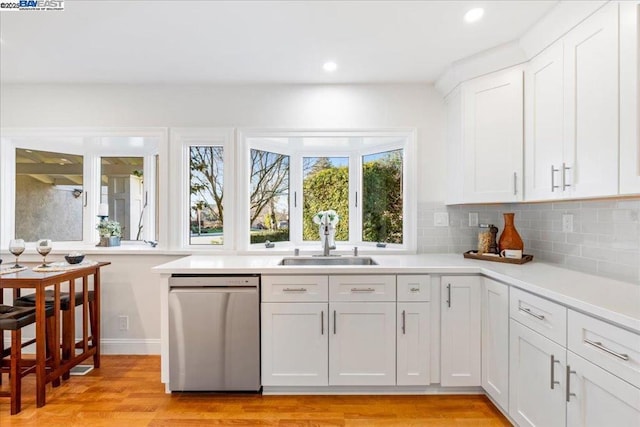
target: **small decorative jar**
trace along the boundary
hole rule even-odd
[[[514,222],[514,213],[504,213],[504,229],[499,239],[499,250],[502,251],[507,249],[510,250],[523,250],[524,246],[523,242],[515,227]]]

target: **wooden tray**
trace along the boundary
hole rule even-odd
[[[533,260],[533,255],[522,254],[524,256],[520,259],[509,258],[489,256],[483,255],[478,255],[477,251],[471,250],[463,254],[464,258],[490,261],[503,263],[518,264],[523,264]]]

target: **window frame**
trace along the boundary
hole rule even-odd
[[[239,170],[243,172],[238,179],[238,204],[240,224],[248,223],[249,207],[248,193],[249,187],[249,153],[251,148],[264,149],[290,156],[290,242],[275,242],[275,251],[296,248],[312,251],[318,250],[319,241],[304,241],[302,233],[303,181],[303,157],[349,157],[349,241],[337,242],[337,251],[347,252],[355,245],[371,250],[401,253],[415,253],[417,248],[417,169],[416,129],[321,131],[254,129],[239,129],[238,134],[238,146]],[[362,203],[356,204],[356,198],[362,196],[362,156],[383,152],[398,149],[403,149],[403,244],[387,244],[387,248],[377,248],[375,242],[362,242]],[[351,139],[349,147],[332,147],[325,149],[306,149],[300,144],[301,138],[347,138]],[[250,244],[249,235],[249,227],[238,227],[238,244],[240,249],[250,253],[265,250],[264,244]],[[399,141],[381,143],[373,145],[363,143],[368,138],[394,138]],[[279,145],[255,141],[259,139],[284,139],[288,142]]]
[[[1,128],[0,133],[0,186],[2,190],[0,197],[0,236],[0,247],[7,247],[9,240],[15,237],[16,157],[16,148],[75,154],[83,156],[83,215],[82,240],[54,242],[54,249],[76,248],[80,246],[94,246],[100,240],[96,226],[99,221],[97,216],[100,199],[101,157],[122,157],[127,156],[144,158],[144,175],[153,178],[144,180],[144,189],[148,206],[143,220],[146,227],[142,235],[143,240],[156,240],[159,226],[161,241],[164,228],[162,210],[156,197],[158,184],[162,188],[166,168],[164,160],[168,143],[166,128],[137,128],[133,129],[93,128]],[[142,138],[142,146],[131,141],[131,145],[116,144],[109,138]],[[142,241],[123,241],[123,245],[145,245]],[[150,142],[145,142],[143,138],[148,138]],[[156,155],[160,160],[156,164]]]
[[[179,176],[170,176],[169,194],[177,195],[179,202],[170,204],[170,217],[175,219],[174,226],[170,228],[170,240],[177,243],[178,247],[195,252],[216,251],[231,251],[235,249],[235,241],[237,222],[235,214],[236,210],[235,179],[234,174],[236,166],[234,140],[235,132],[234,128],[174,128],[170,129],[171,150],[170,154],[174,167],[171,171]],[[225,195],[224,209],[223,240],[223,245],[199,244],[190,244],[190,146],[223,146],[223,187]]]

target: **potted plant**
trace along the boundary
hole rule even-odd
[[[96,246],[120,246],[120,241],[122,233],[121,226],[118,221],[109,220],[106,220],[99,222],[96,228],[99,232],[100,238],[100,243]]]

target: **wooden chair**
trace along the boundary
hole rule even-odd
[[[9,373],[10,381],[10,392],[2,391],[0,395],[11,399],[10,408],[11,415],[19,413],[21,409],[21,383],[24,376],[35,372],[35,360],[26,360],[22,358],[22,348],[35,342],[34,340],[23,343],[21,331],[23,327],[35,323],[36,311],[34,307],[17,307],[0,304],[0,338],[4,341],[4,330],[11,330],[11,348],[0,351],[0,376],[4,373]],[[53,308],[46,308],[47,323],[46,346],[49,358],[54,351],[58,351],[57,346],[54,340]]]

